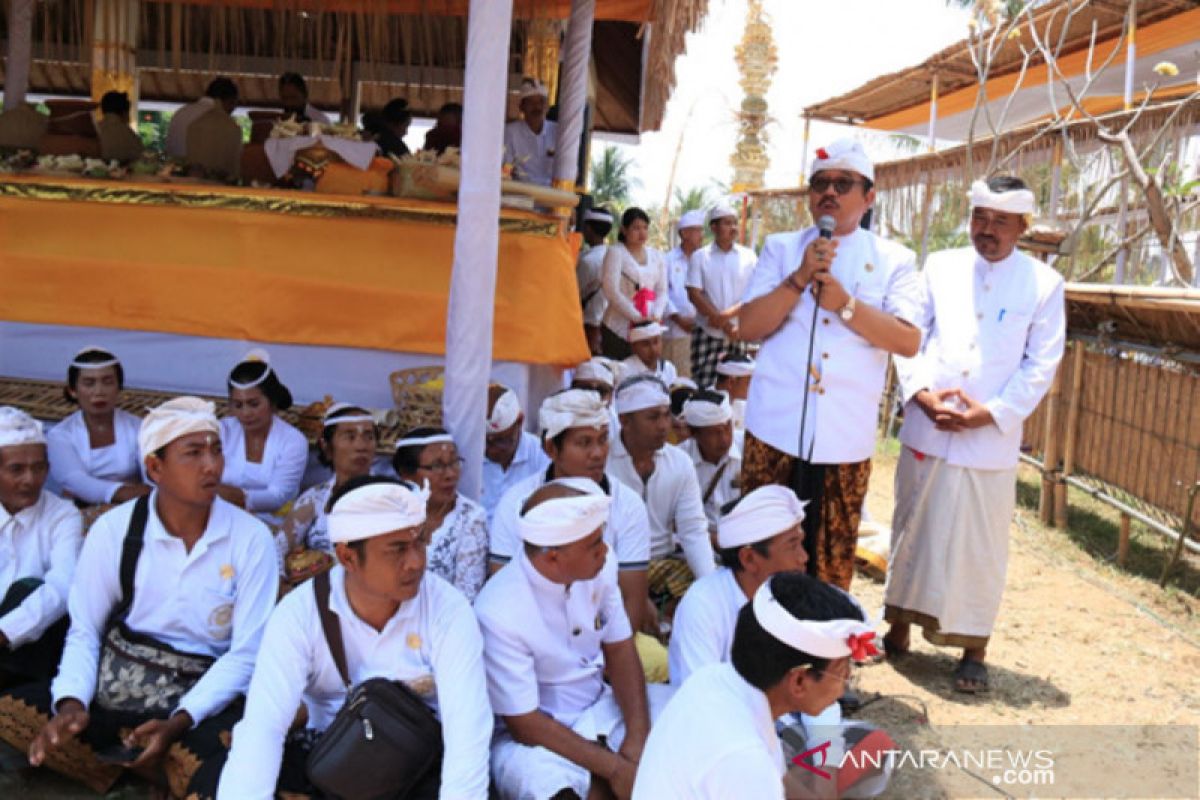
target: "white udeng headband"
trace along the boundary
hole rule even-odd
[[[985,208],[1006,213],[1011,213],[1025,215],[1036,215],[1036,201],[1033,192],[1027,189],[996,192],[991,191],[985,181],[977,180],[971,186],[969,196],[971,208]]]
[[[837,659],[852,655],[858,649],[856,640],[861,638],[864,645],[875,636],[871,626],[859,620],[843,619],[818,622],[800,620],[792,616],[776,599],[771,591],[769,578],[756,592],[753,601],[753,613],[760,625],[777,640],[795,649],[816,657],[826,659]]]
[[[87,346],[77,352],[71,361],[70,366],[80,369],[100,369],[120,364],[120,360],[106,348],[98,346]],[[88,353],[104,353],[110,356],[109,360],[90,362],[84,362],[79,360],[81,356]]]
[[[486,424],[487,434],[497,433],[508,430],[516,423],[522,412],[521,404],[515,392],[511,389],[507,389],[497,398]]]
[[[269,354],[260,347],[247,352],[235,367],[245,363],[261,363],[264,367],[262,374],[257,378],[248,382],[240,382],[230,379],[229,383],[233,388],[244,390],[256,387],[265,381],[273,373],[273,368],[270,363]]]
[[[450,434],[434,434],[422,437],[404,438],[397,440],[395,448],[397,450],[404,448],[418,446],[425,446],[445,443],[454,444],[454,440]],[[339,422],[343,420],[339,419],[333,422]]]
[[[580,496],[556,498],[544,501],[520,517],[518,527],[522,540],[536,546],[547,547],[565,546],[589,536],[607,522],[611,499],[603,494],[590,494]]]

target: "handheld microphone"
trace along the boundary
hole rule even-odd
[[[819,237],[825,239],[832,239],[834,230],[836,225],[836,221],[831,215],[824,215],[817,220],[817,225],[819,229]]]

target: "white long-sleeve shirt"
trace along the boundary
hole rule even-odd
[[[557,123],[545,119],[540,133],[534,133],[522,117],[505,125],[503,139],[506,162],[513,164],[513,176],[520,181],[548,186],[552,184],[555,150],[557,143]]]
[[[678,314],[684,317],[695,318],[698,313],[687,295],[687,278],[689,267],[689,256],[684,253],[681,246],[677,246],[664,255],[668,279],[669,304],[667,314]],[[673,321],[667,323],[668,331],[665,338],[671,339],[691,336]]]
[[[92,448],[82,411],[76,411],[64,419],[47,433],[48,456],[52,479],[65,492],[89,505],[108,503],[124,483],[141,481],[141,463],[138,450],[137,439],[141,419],[121,409],[115,409],[113,418],[114,444],[100,448]]]
[[[758,260],[753,250],[735,243],[728,252],[723,250],[714,242],[695,251],[689,259],[686,286],[702,290],[712,304],[719,310],[723,311],[741,302],[742,294]],[[706,334],[713,338],[726,339],[723,330],[711,327],[706,318],[699,318],[698,322]]]
[[[1049,389],[1065,347],[1064,280],[1048,265],[1016,250],[1000,262],[987,262],[970,247],[934,253],[929,257],[922,274],[927,299],[919,323],[923,334],[923,349],[913,358],[896,358],[896,368],[907,405],[900,437],[905,445],[958,466],[979,469],[1011,469],[1018,463],[1023,423]],[[989,408],[995,424],[958,432],[943,432],[910,400],[923,388],[934,390],[957,388]]]
[[[537,436],[527,431],[522,431],[516,453],[506,471],[500,464],[485,458],[483,462],[481,504],[487,513],[489,526],[492,524],[496,508],[504,494],[514,485],[532,475],[544,473],[550,462]]]
[[[188,711],[196,725],[221,710],[248,688],[264,626],[275,602],[278,589],[276,558],[271,538],[263,522],[219,498],[214,501],[205,532],[188,553],[180,538],[167,532],[157,514],[157,490],[152,494],[142,549],[134,576],[134,600],[124,621],[129,628],[185,652],[216,658],[215,663],[180,701],[178,710]],[[71,623],[59,671],[50,688],[54,705],[66,697],[90,706],[96,685],[101,643],[111,611],[122,601],[119,573],[123,543],[136,501],[129,501],[102,515],[91,528],[82,548],[68,602]]]
[[[252,512],[274,512],[296,498],[307,463],[308,443],[303,433],[282,419],[274,417],[264,445],[261,462],[247,461],[244,431],[237,418],[227,417],[220,422],[222,446],[226,462],[220,482],[242,489],[246,496],[246,510]]]
[[[721,516],[721,509],[727,504],[740,496],[741,451],[736,442],[732,444],[729,451],[715,464],[704,459],[694,438],[690,438],[677,446],[692,460],[698,482],[705,513],[709,521],[710,529],[714,530]],[[712,486],[715,478],[716,485]]]
[[[441,721],[444,749],[439,797],[468,800],[487,798],[489,746],[494,724],[487,693],[481,634],[470,606],[458,591],[434,574],[426,572],[416,597],[404,603],[380,632],[356,615],[347,599],[344,570],[339,566],[330,571],[330,607],[340,622],[349,674],[353,686],[375,676],[406,682],[435,712]],[[245,714],[233,732],[233,747],[221,778],[217,797],[239,800],[274,797],[286,735],[302,699],[309,712],[308,728],[322,732],[331,724],[347,694],[324,636],[311,581],[284,597],[268,622],[248,696]]]
[[[696,673],[671,699],[652,727],[639,764],[632,796],[634,800],[728,800],[733,797],[760,800],[783,800],[785,763],[766,695],[743,679],[730,664],[713,664]]]
[[[602,322],[608,329],[626,340],[631,324],[648,319],[663,319],[669,300],[669,290],[666,267],[661,253],[648,246],[643,248],[646,264],[639,264],[622,243],[617,242],[607,248],[602,267],[602,289],[608,303]],[[641,288],[652,289],[655,294],[647,315],[643,315],[633,303],[633,296]]]
[[[82,542],[80,514],[73,504],[44,490],[37,502],[13,515],[0,504],[0,592],[6,591],[17,579],[38,578],[44,582],[18,606],[0,618],[0,630],[8,640],[12,650],[40,638],[45,630],[66,614],[68,594]]]
[[[676,542],[682,548],[688,564],[694,575],[699,578],[712,572],[716,567],[698,482],[690,458],[675,445],[667,444],[654,453],[654,470],[647,481],[642,480],[622,439],[620,435],[611,441],[608,462],[608,472],[640,496],[646,505],[651,527],[650,557],[654,559],[664,558],[674,552]]]
[[[603,260],[607,251],[607,245],[603,243],[590,247],[578,257],[576,268],[576,274],[585,325],[599,326],[608,304],[602,289],[602,272]]]

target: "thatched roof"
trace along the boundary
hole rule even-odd
[[[1093,337],[1101,341],[1119,341],[1163,349],[1167,356],[1187,354],[1193,360],[1200,356],[1200,290],[1151,287],[1139,287],[1070,283],[1066,290],[1068,328],[1072,334]]]
[[[140,4],[138,58],[141,99],[174,102],[187,101],[201,95],[208,81],[218,73],[236,78],[244,105],[273,105],[276,97],[275,78],[285,70],[299,71],[310,82],[310,99],[319,107],[336,112],[346,101],[353,80],[361,81],[364,108],[376,107],[394,96],[406,96],[418,114],[432,115],[443,102],[461,101],[464,74],[467,0],[193,0],[187,3],[154,1]],[[707,7],[707,0],[597,0],[594,39],[596,90],[593,123],[597,130],[633,134],[659,128],[674,84],[674,60],[683,51],[685,34],[697,26]],[[61,0],[38,5],[29,90],[37,94],[89,94],[92,0]],[[510,63],[511,84],[514,89],[524,71],[523,48],[528,23],[533,20],[564,20],[570,10],[570,0],[515,0]]]

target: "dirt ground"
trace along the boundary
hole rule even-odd
[[[1058,531],[1041,527],[1035,511],[1019,507],[1013,526],[1007,584],[998,624],[989,648],[991,692],[973,697],[953,692],[951,674],[962,651],[931,646],[914,626],[912,652],[900,660],[858,669],[856,685],[866,700],[878,695],[858,716],[882,727],[904,746],[952,747],[958,744],[953,726],[1012,725],[1200,725],[1200,637],[1195,636],[1200,609],[1195,596],[1163,591],[1153,582],[1101,566]],[[965,796],[1002,797],[1005,793],[971,775],[898,769],[885,798]],[[895,458],[877,457],[867,507],[875,520],[890,521]],[[859,574],[852,590],[868,610],[882,608],[883,584]],[[1112,760],[1095,764],[1098,770],[1116,773]],[[1194,748],[1180,753],[1181,763],[1198,757]],[[1055,796],[1051,789],[1038,796]]]
[[[1154,582],[1100,563],[1061,531],[1041,527],[1034,512],[1020,507],[1013,525],[1007,588],[989,655],[991,692],[972,697],[953,692],[951,674],[960,652],[929,645],[914,627],[913,651],[901,661],[859,668],[854,682],[867,704],[858,716],[883,728],[903,747],[942,749],[969,746],[972,731],[957,726],[1031,725],[1200,725],[1200,600],[1189,591],[1163,590]],[[991,798],[1008,796],[979,775],[953,769],[937,771],[898,769],[884,797],[900,800],[970,796]],[[0,772],[0,797],[74,799],[94,796],[53,776]],[[894,457],[883,453],[876,459],[867,506],[874,519],[885,522],[891,519]],[[883,584],[859,574],[852,589],[870,612],[882,607]],[[1097,774],[1118,778],[1119,754],[1096,759]],[[148,795],[143,787],[124,786],[108,796],[141,799]],[[1200,758],[1194,746],[1177,753],[1180,763]],[[1200,566],[1193,557],[1185,567],[1193,575]],[[1052,789],[1036,796],[1056,797]]]

